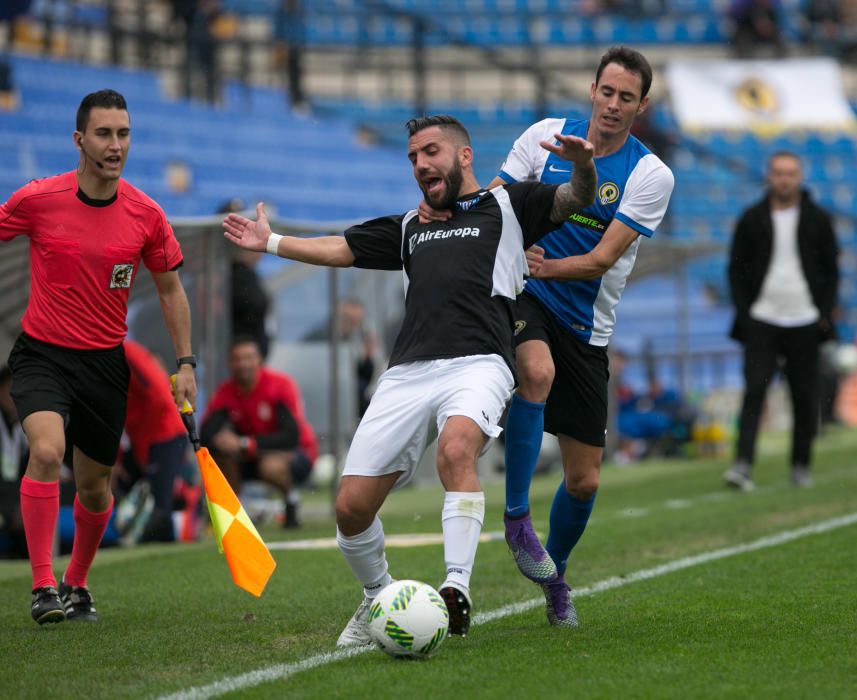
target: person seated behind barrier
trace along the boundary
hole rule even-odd
[[[620,459],[630,460],[654,454],[674,455],[681,444],[690,441],[697,411],[683,399],[678,391],[664,388],[656,377],[650,371],[645,392],[636,392],[628,385],[622,382],[622,370],[627,360],[622,353],[616,352],[611,359],[611,370],[617,378],[618,418],[618,428],[620,448],[619,453]]]
[[[29,453],[27,441],[10,394],[12,375],[8,367],[4,365],[0,369],[0,556],[10,556],[26,558],[27,551],[20,511],[19,494],[20,481],[25,469]]]
[[[196,506],[201,496],[201,490],[190,455],[188,436],[174,402],[169,376],[163,366],[153,354],[139,343],[125,339],[125,356],[130,372],[125,430],[131,448],[116,475],[113,490],[131,498],[117,505],[117,528],[122,535],[131,535],[130,541],[155,541],[196,540],[198,533],[199,521]]]
[[[230,377],[218,387],[206,411],[200,433],[203,444],[207,446],[233,488],[239,492],[242,479],[259,479],[277,487],[286,499],[284,527],[299,527],[297,504],[289,499],[291,490],[307,481],[318,452],[318,444],[314,431],[306,419],[299,387],[292,377],[263,366],[258,343],[252,337],[239,337],[232,342],[229,355]]]

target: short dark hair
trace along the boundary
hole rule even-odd
[[[90,113],[93,108],[119,109],[127,111],[127,104],[125,98],[119,93],[111,89],[104,89],[87,95],[83,98],[77,111],[76,120],[76,130],[80,132],[84,132],[88,124]]]
[[[785,149],[777,150],[769,156],[767,160],[767,167],[770,168],[775,159],[785,157],[795,160],[801,168],[803,167],[801,159],[796,152]]]
[[[640,52],[625,46],[613,46],[602,57],[596,72],[595,82],[597,86],[603,72],[607,65],[615,63],[640,76],[642,83],[641,100],[646,97],[651,87],[653,75],[651,66],[648,61]]]
[[[470,137],[468,131],[459,120],[450,115],[442,114],[411,119],[405,125],[408,132],[408,136],[411,137],[424,129],[437,126],[444,130],[448,130],[454,132],[467,147],[471,145]]]
[[[248,344],[253,344],[260,353],[261,355],[261,347],[259,339],[254,336],[247,334],[239,334],[232,339],[229,346],[229,352],[231,353],[237,346]]]

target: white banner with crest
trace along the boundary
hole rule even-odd
[[[840,68],[836,62],[828,58],[774,60],[722,60],[674,61],[667,66],[667,78],[673,111],[682,129],[689,131],[712,130],[751,130],[767,134],[796,129],[850,131],[857,127],[853,112],[844,93]]]

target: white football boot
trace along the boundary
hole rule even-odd
[[[371,640],[369,632],[368,617],[369,608],[374,598],[364,597],[362,601],[340,635],[337,642],[337,647],[346,647],[361,646],[370,644]]]

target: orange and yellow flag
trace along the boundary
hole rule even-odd
[[[209,512],[219,551],[225,555],[234,583],[259,598],[277,565],[267,547],[226,479],[207,449],[201,446],[192,406],[185,398],[180,414],[199,463]],[[170,375],[170,381],[175,390],[176,375]]]
[[[210,515],[218,547],[225,556],[235,584],[257,597],[261,595],[276,566],[275,561],[231,487],[206,448],[202,447],[196,453],[200,467]]]

